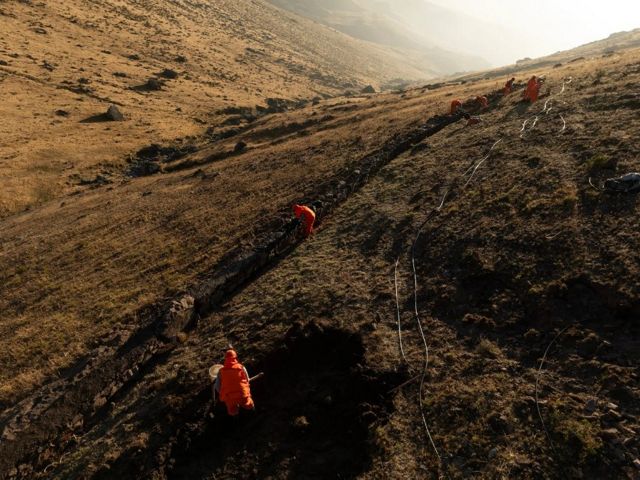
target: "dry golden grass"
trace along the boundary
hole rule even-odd
[[[0,218],[78,189],[73,175],[89,179],[122,166],[125,155],[147,144],[202,133],[203,125],[217,125],[223,118],[214,113],[227,106],[261,106],[268,97],[307,100],[322,94],[332,95],[370,83],[377,84],[398,77],[416,79],[425,76],[415,69],[403,65],[401,58],[390,49],[374,47],[308,21],[284,13],[267,4],[242,0],[229,0],[201,3],[130,0],[23,2],[12,0],[0,3],[0,61],[0,157]],[[167,68],[177,71],[178,79],[168,80],[162,91],[147,92],[134,89]],[[111,103],[119,105],[127,120],[121,123],[80,123],[105,111]]]

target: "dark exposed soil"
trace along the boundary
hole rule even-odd
[[[363,364],[364,347],[357,335],[311,325],[303,330],[296,328],[287,335],[284,344],[251,370],[272,372],[253,386],[253,395],[258,406],[256,413],[247,413],[236,419],[228,417],[221,406],[201,435],[193,440],[190,448],[177,455],[175,465],[168,477],[172,479],[255,478],[299,478],[303,479],[354,478],[371,467],[371,455],[376,446],[369,444],[369,427],[373,424],[383,425],[388,417],[389,401],[384,395],[391,387],[391,376],[365,370]]]

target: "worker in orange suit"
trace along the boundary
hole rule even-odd
[[[219,371],[216,380],[214,389],[218,392],[219,400],[226,405],[227,411],[230,416],[237,416],[241,408],[247,410],[254,410],[254,403],[251,396],[248,373],[244,366],[238,360],[237,353],[232,349],[228,349],[225,354],[224,365]]]
[[[305,235],[308,236],[312,234],[316,218],[316,213],[313,206],[309,207],[310,206],[298,205],[297,204],[293,206],[294,216],[302,223]]]
[[[476,102],[480,107],[483,110],[487,109],[489,106],[488,100],[486,96],[477,96],[475,100]]]
[[[458,99],[456,99],[451,102],[450,115],[455,115],[462,106],[462,102]]]
[[[532,103],[536,102],[538,98],[541,86],[542,83],[538,81],[538,79],[535,75],[530,78],[527,84],[524,94],[524,98]]]
[[[515,81],[515,78],[512,78],[506,82],[504,89],[504,96],[506,96],[513,92],[513,85]]]

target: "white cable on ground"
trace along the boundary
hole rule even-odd
[[[567,124],[566,121],[562,115],[560,113],[560,117],[563,122],[563,126],[559,133],[560,134],[562,134],[566,129]]]
[[[398,335],[399,349],[403,360],[405,364],[410,365],[406,357],[404,350],[402,336],[401,318],[399,302],[398,287],[398,268],[400,257],[398,257],[395,263],[394,276],[396,307],[397,321]]]
[[[485,157],[478,162],[473,170],[471,175],[465,184],[464,187],[465,189],[474,177],[479,167],[490,157],[491,153],[498,144],[502,142],[501,138],[494,143]],[[465,174],[466,176],[466,171]]]
[[[411,259],[414,282],[414,313],[419,332],[422,339],[425,351],[425,360],[421,376],[419,390],[419,403],[423,424],[430,443],[441,465],[442,465],[442,459],[433,439],[430,431],[424,410],[424,401],[423,394],[424,384],[427,373],[429,361],[429,346],[423,329],[418,307],[418,286],[416,265],[415,258],[415,253],[416,245],[421,235],[424,228],[430,219],[434,217],[442,208],[445,202],[449,192],[447,191],[443,196],[442,200],[439,206],[430,213],[419,229],[412,246],[412,252]]]

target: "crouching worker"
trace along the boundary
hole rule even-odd
[[[450,115],[455,115],[462,107],[462,103],[459,99],[455,99],[451,102],[450,109]]]
[[[303,227],[304,232],[307,237],[312,234],[314,230],[313,230],[316,219],[316,212],[314,206],[294,205],[293,209],[295,217],[300,221]]]
[[[506,82],[504,88],[504,93],[503,91],[504,96],[507,96],[512,93],[514,84],[515,82],[515,78],[512,78]]]
[[[238,416],[240,408],[247,410],[254,410],[254,403],[251,396],[248,372],[243,365],[238,361],[237,354],[233,349],[228,349],[225,354],[224,364],[219,370],[215,382],[214,391],[218,393],[218,399],[226,405],[227,411],[230,416]]]
[[[484,110],[488,109],[489,105],[489,104],[488,100],[486,96],[476,96],[475,101],[478,106],[480,110]]]

